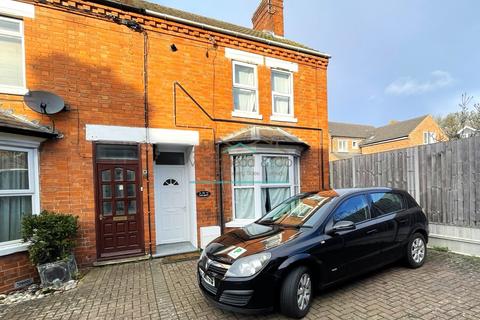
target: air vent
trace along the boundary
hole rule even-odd
[[[20,289],[31,285],[32,283],[33,285],[33,280],[32,278],[28,278],[28,279],[21,280],[14,283],[14,288],[16,289]]]

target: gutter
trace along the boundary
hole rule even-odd
[[[376,145],[386,143],[398,141],[408,139],[409,136],[403,136],[403,137],[391,139],[383,140],[375,142],[362,144],[358,146],[362,147]]]
[[[288,49],[299,52],[317,56],[328,59],[332,58],[330,55],[317,51],[309,49],[299,47],[283,43],[276,41],[250,35],[213,26],[206,24],[193,21],[162,13],[161,13],[147,9],[146,8],[145,13],[149,15],[154,16],[161,18],[165,20],[169,20],[201,28],[201,29],[213,31],[234,36],[234,37],[247,39],[271,45]]]

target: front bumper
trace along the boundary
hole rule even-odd
[[[268,273],[263,271],[253,277],[245,278],[227,278],[223,275],[209,270],[205,270],[200,264],[197,268],[197,278],[199,287],[206,298],[213,304],[219,308],[234,312],[243,313],[260,313],[272,311],[276,300],[276,294],[278,286],[278,282],[276,278]],[[214,278],[214,286],[208,283],[204,280],[203,273],[207,274],[210,278]]]

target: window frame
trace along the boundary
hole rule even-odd
[[[293,76],[293,72],[275,68],[271,68],[271,87],[272,109],[272,116],[275,118],[292,118],[293,120],[295,114],[294,109],[294,89]],[[291,94],[287,94],[274,91],[273,85],[273,81],[274,73],[286,74],[289,75],[290,93]],[[290,113],[288,114],[280,113],[275,111],[275,96],[286,97],[290,98],[289,99]]]
[[[22,86],[15,86],[7,85],[0,83],[0,93],[19,95],[25,95],[28,91],[26,84],[26,65],[25,44],[24,23],[22,19],[14,18],[5,16],[0,14],[0,20],[12,22],[17,22],[19,25],[19,32],[0,31],[0,35],[3,35],[8,37],[17,38],[21,38],[21,45],[22,73]]]
[[[367,199],[369,202],[371,219],[375,219],[400,212],[406,210],[408,206],[405,198],[401,193],[389,191],[372,191],[367,194]],[[396,195],[399,199],[401,203],[402,207],[401,209],[387,213],[385,213],[378,215],[374,215],[375,211],[376,212],[373,206],[374,201],[372,195],[374,194],[391,194]]]
[[[38,144],[25,142],[25,143],[20,142],[11,143],[13,142],[1,140],[0,143],[0,150],[12,151],[27,152],[28,164],[29,189],[7,190],[0,190],[0,197],[23,196],[31,196],[32,206],[32,215],[38,215],[40,212],[40,197],[39,193],[40,189],[39,184],[39,169],[38,148]],[[0,256],[2,256],[18,252],[27,250],[28,244],[21,239],[0,242]]]
[[[364,220],[360,222],[355,223],[355,225],[357,225],[373,220],[371,208],[371,203],[370,199],[369,194],[365,193],[360,193],[362,194],[354,194],[345,199],[344,199],[338,204],[336,206],[333,211],[331,215],[331,220],[333,225],[341,221],[350,221],[348,220],[341,220],[337,221],[335,220],[335,216],[338,211],[342,205],[346,203],[348,201],[356,197],[363,197],[364,200],[367,205],[368,217]]]
[[[337,142],[338,153],[339,152],[348,152],[348,140],[343,139],[339,139]],[[342,148],[341,145],[344,144],[345,148]]]
[[[259,104],[258,79],[258,73],[257,66],[258,65],[234,60],[232,62],[232,97],[233,107],[232,116],[252,118],[261,119]],[[249,111],[237,110],[235,104],[235,94],[234,96],[235,89],[239,89],[243,90],[254,91],[255,93],[255,97],[256,111],[254,112]],[[254,74],[254,86],[250,86],[241,84],[236,82],[235,75],[236,65],[246,67],[253,68]]]
[[[436,132],[430,131],[424,131],[423,134],[423,143],[424,145],[431,144],[436,142]]]
[[[256,221],[257,220],[262,217],[262,189],[269,188],[290,188],[290,197],[296,194],[297,190],[300,191],[300,157],[296,154],[290,154],[260,151],[257,153],[240,153],[230,154],[231,168],[231,186],[232,220],[225,225],[228,227],[240,227]],[[288,158],[290,164],[289,169],[289,183],[278,183],[272,184],[266,183],[263,179],[263,170],[262,165],[264,157],[281,157]],[[235,205],[235,189],[253,189],[253,193],[255,213],[254,217],[250,219],[240,219],[236,218]],[[236,156],[252,156],[254,160],[253,179],[253,184],[246,185],[244,184],[235,186],[234,181],[234,162]],[[260,178],[256,173],[261,172]]]
[[[357,140],[353,140],[352,143],[352,149],[359,149],[359,144]]]

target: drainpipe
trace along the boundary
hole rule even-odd
[[[217,181],[218,187],[219,198],[218,199],[219,202],[218,219],[220,226],[221,230],[221,234],[224,234],[224,219],[223,192],[223,177],[222,160],[221,145],[220,143],[216,143],[216,155],[217,159],[218,174],[219,180]]]

